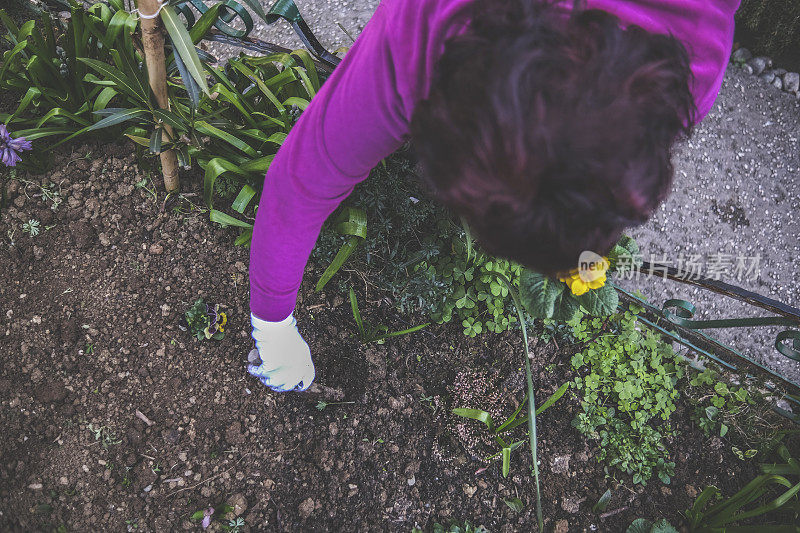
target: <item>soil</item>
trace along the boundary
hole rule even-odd
[[[531,459],[524,446],[514,452],[510,477],[502,477],[499,461],[487,464],[474,455],[474,431],[459,432],[449,409],[491,405],[508,414],[523,397],[522,348],[518,332],[467,339],[457,325],[430,326],[418,334],[391,339],[382,345],[362,345],[357,338],[349,306],[339,294],[314,294],[317,265],[310,265],[297,310],[298,324],[314,353],[319,384],[342,389],[346,403],[319,408],[319,395],[272,393],[244,372],[250,349],[247,264],[249,250],[231,245],[237,232],[210,224],[199,205],[199,177],[187,176],[182,190],[195,194],[169,206],[162,193],[150,194],[129,145],[78,146],[54,155],[58,165],[44,177],[19,173],[30,185],[13,180],[6,185],[8,204],[1,214],[0,350],[5,356],[0,372],[0,410],[4,427],[0,440],[0,531],[150,531],[201,530],[192,513],[228,502],[245,522],[244,531],[408,531],[460,519],[485,526],[491,531],[532,531],[536,529]],[[570,393],[539,417],[539,450],[545,526],[548,531],[622,531],[638,516],[681,522],[680,514],[709,483],[732,495],[758,472],[754,462],[737,460],[726,440],[705,437],[691,422],[686,404],[673,416],[681,436],[668,443],[677,471],[669,487],[654,479],[645,487],[633,486],[627,476],[607,476],[596,460],[597,447],[584,441],[570,424],[579,404]],[[199,297],[223,305],[230,319],[224,340],[201,342],[177,327],[182,314]],[[572,376],[569,347],[535,346],[532,355],[538,398],[541,402]],[[365,319],[400,329],[408,325],[381,295],[361,292],[359,300]],[[41,182],[57,184],[64,202],[55,210],[38,193]],[[608,487],[613,491],[612,501],[602,517],[591,508]],[[31,237],[18,228],[31,217],[41,221],[41,234]],[[516,513],[504,501],[519,497],[525,508]],[[14,228],[13,247],[6,235]]]

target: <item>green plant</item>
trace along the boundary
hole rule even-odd
[[[742,0],[741,5],[736,14],[736,20],[737,40],[742,42],[757,54],[768,55],[776,59],[776,63],[788,69],[797,71],[800,67],[800,27],[798,23],[800,16],[800,5],[794,0]]]
[[[243,518],[240,517],[235,519],[231,519],[225,524],[221,525],[222,529],[231,533],[239,533],[246,524]]]
[[[569,322],[575,339],[584,347],[572,357],[571,365],[580,375],[574,379],[573,386],[580,393],[582,412],[575,417],[573,424],[582,435],[599,441],[600,449],[598,459],[633,476],[633,482],[645,484],[655,472],[665,484],[674,473],[674,463],[668,461],[669,455],[663,441],[675,432],[669,422],[670,415],[675,411],[675,400],[680,396],[676,385],[683,371],[670,345],[665,343],[649,328],[637,320],[638,308],[632,308],[605,318],[585,316],[580,313]]]
[[[95,442],[100,442],[104,449],[106,449],[110,446],[120,444],[122,441],[110,427],[106,426],[94,426],[93,424],[89,423],[86,428],[93,434]],[[109,469],[113,468],[113,464],[110,464]]]
[[[781,464],[761,464],[762,473],[728,499],[720,499],[721,493],[716,487],[710,486],[704,489],[685,513],[689,533],[710,533],[727,532],[756,533],[767,532],[784,533],[799,533],[800,528],[797,524],[800,517],[800,462],[791,456],[786,446],[781,444],[777,451],[778,456],[785,462]],[[643,518],[638,518],[628,528],[625,533],[676,533],[677,529],[663,519],[656,522]],[[740,521],[757,519],[759,525],[743,526],[733,526]],[[784,521],[788,519],[791,522],[784,525],[774,525],[776,521]],[[786,476],[797,476],[795,482],[789,481]],[[712,504],[715,499],[720,500]]]
[[[427,327],[428,323],[419,325],[414,327],[398,331],[390,332],[387,326],[383,325],[373,325],[364,322],[359,311],[357,299],[354,291],[351,287],[349,294],[352,312],[357,328],[359,337],[364,344],[375,342],[379,344],[383,344],[387,338],[399,336],[415,332]]]
[[[227,315],[218,309],[221,307],[217,304],[211,305],[205,304],[204,300],[200,297],[185,313],[185,323],[182,324],[182,328],[190,331],[198,340],[209,339],[221,340],[224,336],[224,332],[227,321]]]
[[[612,497],[612,493],[610,489],[607,489],[592,508],[592,511],[596,513],[600,512],[604,512],[607,508],[610,502]]]
[[[367,237],[367,222],[366,215],[361,209],[346,207],[340,213],[337,218],[335,227],[337,232],[348,240],[342,244],[336,255],[321,276],[314,290],[320,292],[340,269],[362,241]]]
[[[502,332],[519,323],[511,307],[508,290],[498,278],[498,273],[508,277],[516,287],[520,267],[510,262],[489,256],[475,247],[467,225],[455,223],[457,219],[437,204],[421,186],[405,153],[401,151],[373,170],[367,181],[356,189],[345,207],[324,228],[313,255],[316,260],[330,265],[317,284],[318,290],[326,285],[348,256],[356,258],[359,262],[354,268],[362,267],[378,273],[369,282],[390,295],[400,313],[418,312],[428,314],[435,321],[441,323],[457,319],[464,327],[466,335],[473,336],[486,332]],[[344,280],[339,280],[337,288],[346,292]],[[351,255],[358,247],[358,254]]]
[[[279,54],[263,57],[242,56],[230,60],[224,68],[204,66],[216,83],[210,89],[217,95],[215,100],[204,98],[199,102],[197,114],[185,113],[175,134],[179,141],[179,149],[186,152],[185,158],[195,158],[204,170],[204,199],[210,210],[211,221],[244,229],[236,244],[247,244],[251,235],[252,221],[256,207],[249,208],[263,182],[263,176],[279,147],[295,122],[295,118],[308,104],[320,87],[320,79],[309,54],[301,49],[290,54]],[[235,218],[213,208],[214,183],[219,176],[238,182],[240,189],[230,209],[246,219]],[[149,141],[135,132],[130,132],[133,139],[144,146],[149,146]]]
[[[507,330],[519,321],[510,305],[509,290],[502,281],[503,277],[509,279],[513,287],[518,287],[521,267],[513,262],[491,256],[474,247],[469,232],[465,230],[450,241],[450,254],[440,254],[428,260],[418,263],[414,268],[425,273],[431,281],[437,281],[443,286],[447,288],[432,315],[433,319],[442,324],[456,318],[462,322],[465,335],[473,337],[485,331],[500,333]]]
[[[781,428],[782,418],[770,408],[774,400],[767,395],[765,387],[752,378],[728,375],[707,363],[707,367],[701,371],[689,373],[688,386],[684,389],[685,395],[693,407],[692,418],[707,436],[715,435],[723,438],[730,443],[732,452],[742,461],[756,456],[765,457],[774,451],[783,435]]]
[[[449,240],[459,231],[445,210],[427,194],[414,173],[414,164],[405,148],[386,159],[371,172],[369,177],[355,189],[347,201],[323,228],[313,252],[314,263],[331,265],[317,284],[318,289],[325,286],[346,294],[350,284],[345,276],[339,276],[330,281],[332,273],[341,261],[341,255],[352,249],[349,261],[352,269],[367,270],[378,274],[370,276],[369,282],[392,299],[397,309],[403,314],[418,313],[432,315],[449,290],[442,281],[430,280],[426,272],[414,268],[417,264],[447,252]],[[342,222],[351,222],[346,228]],[[362,225],[351,224],[360,220]]]
[[[167,5],[160,13],[171,39],[167,57],[170,110],[159,109],[153,104],[145,71],[133,40],[139,19],[122,8],[122,0],[106,0],[85,9],[74,3],[67,27],[54,27],[49,15],[45,13],[39,28],[33,20],[18,28],[8,16],[0,14],[11,49],[5,54],[0,76],[0,88],[8,87],[27,91],[15,113],[0,115],[0,119],[16,129],[13,136],[34,140],[48,136],[61,136],[61,142],[105,128],[128,126],[124,134],[154,157],[166,150],[176,150],[180,164],[188,168],[194,159],[205,172],[203,197],[213,223],[244,228],[236,244],[248,244],[255,211],[254,201],[266,170],[285,136],[321,85],[311,56],[305,50],[262,57],[241,56],[230,60],[224,67],[214,67],[200,61],[194,46],[217,21],[221,3],[211,7],[187,30],[179,20],[173,7]],[[239,192],[230,206],[235,216],[213,208],[216,179],[221,176],[238,183]],[[259,16],[266,16],[257,1],[246,0],[247,5]],[[60,60],[66,62],[66,75],[59,73]],[[173,131],[171,138],[164,135],[168,126]],[[206,87],[209,75],[215,85]]]
[[[496,424],[489,412],[480,409],[456,408],[452,410],[453,414],[482,422],[500,447],[500,451],[486,458],[487,461],[495,460],[498,456],[502,457],[502,473],[504,477],[508,476],[510,470],[511,452],[523,444],[523,440],[507,442],[502,436],[507,434],[521,425],[528,423],[528,415],[519,416],[527,402],[527,396],[512,414],[500,424]],[[569,383],[565,383],[540,406],[535,410],[535,414],[539,415],[550,407],[562,397],[569,387]]]
[[[332,402],[323,401],[319,401],[316,405],[316,409],[322,411],[331,405],[337,405],[352,404],[356,403],[354,401]]]
[[[796,520],[800,515],[800,500],[797,495],[800,491],[800,462],[792,457],[785,445],[781,445],[778,450],[778,454],[785,464],[762,464],[761,469],[764,473],[758,476],[730,498],[709,506],[711,500],[719,494],[720,490],[713,486],[709,486],[699,495],[691,509],[687,510],[686,514],[691,532],[710,533],[729,526],[743,520],[758,517],[766,518],[766,514],[785,509],[794,515],[793,525],[767,527],[759,526],[745,529],[737,527],[737,531],[800,531]],[[796,476],[792,483],[784,476]]]
[[[48,183],[44,185],[25,179],[16,177],[16,173],[9,179],[15,179],[25,186],[23,190],[27,196],[27,188],[32,187],[39,190],[31,196],[36,197],[40,197],[45,203],[50,202],[50,209],[53,211],[57,211],[63,200],[61,193],[61,188],[60,184]]]
[[[22,232],[28,234],[32,237],[37,236],[40,232],[40,222],[35,219],[31,219],[21,225]]]
[[[503,500],[506,505],[513,511],[517,513],[521,512],[524,508],[524,503],[518,498],[511,498]]]
[[[551,319],[557,322],[567,322],[580,313],[596,316],[607,316],[617,311],[619,300],[618,296],[612,285],[606,282],[606,273],[621,272],[634,268],[639,260],[639,246],[631,237],[623,236],[610,252],[605,262],[603,271],[596,280],[589,282],[584,271],[575,270],[567,275],[558,278],[550,277],[525,269],[521,274],[519,283],[521,300],[532,318]]]
[[[138,19],[124,9],[122,0],[110,0],[96,3],[86,9],[77,3],[69,4],[70,18],[54,18],[47,12],[42,13],[39,21],[30,20],[18,27],[4,11],[0,10],[0,20],[5,28],[3,38],[10,48],[3,56],[3,65],[0,71],[0,88],[22,94],[18,107],[11,113],[0,114],[0,120],[14,130],[14,136],[23,137],[30,141],[53,136],[68,138],[96,129],[94,125],[102,116],[111,102],[118,104],[132,103],[124,92],[93,75],[81,60],[86,59],[123,68],[138,81],[140,87],[146,87],[146,75],[139,66],[140,58],[134,47],[132,36],[138,25]],[[41,149],[39,153],[44,154],[48,151]]]

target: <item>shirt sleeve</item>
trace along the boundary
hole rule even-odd
[[[250,258],[251,313],[264,320],[277,321],[286,318],[294,309],[305,266],[325,220],[382,159],[400,147],[408,131],[408,124],[397,89],[395,59],[388,38],[388,8],[381,4],[345,57],[315,96],[287,137],[268,169],[254,226]]]

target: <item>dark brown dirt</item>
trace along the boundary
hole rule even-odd
[[[127,146],[84,146],[56,156],[60,164],[46,176],[19,175],[26,180],[59,184],[64,202],[53,212],[34,186],[14,181],[7,185],[10,204],[1,214],[0,352],[5,356],[0,372],[0,531],[150,531],[200,530],[189,518],[196,511],[228,501],[247,524],[243,531],[405,531],[455,519],[484,525],[492,531],[535,531],[534,492],[528,451],[515,450],[510,477],[502,478],[498,461],[488,465],[469,454],[470,443],[460,440],[449,411],[466,392],[453,385],[459,372],[488,374],[487,397],[500,391],[497,406],[510,408],[522,399],[521,346],[517,333],[466,339],[458,326],[432,326],[417,334],[363,347],[355,337],[349,307],[340,296],[314,294],[310,289],[317,275],[308,274],[297,313],[300,328],[313,350],[320,384],[341,387],[349,403],[318,410],[312,396],[271,393],[244,372],[249,340],[247,250],[231,246],[235,232],[210,225],[205,214],[185,202],[163,212],[164,196],[136,186],[144,178]],[[712,482],[731,495],[756,473],[753,463],[738,461],[722,439],[706,439],[691,423],[685,405],[675,416],[681,440],[667,443],[677,465],[673,483],[633,487],[628,479],[608,477],[594,459],[596,452],[570,425],[578,402],[568,394],[540,418],[540,454],[545,522],[547,531],[622,531],[636,516],[665,517],[676,523],[702,487]],[[182,314],[198,296],[223,304],[230,321],[224,340],[201,343],[176,327]],[[568,350],[536,347],[534,363],[540,402],[571,376]],[[398,327],[407,326],[373,293],[360,299],[365,317]],[[590,509],[607,487],[614,491],[608,517],[597,516]],[[18,230],[30,217],[41,220],[41,234],[32,238]],[[526,506],[517,514],[503,502],[518,496]],[[197,192],[198,184],[189,178],[183,190]],[[93,149],[94,160],[80,157]],[[14,228],[13,247],[6,233]]]

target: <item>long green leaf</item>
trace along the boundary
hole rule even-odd
[[[356,236],[366,240],[367,234],[367,223],[366,214],[363,210],[356,208],[348,207],[343,210],[341,214],[337,219],[336,228],[341,234],[346,235]]]
[[[222,3],[218,3],[207,10],[195,23],[190,29],[189,33],[192,43],[196,44],[200,42],[209,30],[213,27],[217,20],[220,7],[222,6]]]
[[[149,149],[150,143],[150,139],[143,137],[134,135],[129,133],[125,133],[124,135],[137,144]]]
[[[249,172],[264,175],[268,169],[275,156],[274,154],[272,155],[264,156],[259,158],[253,159],[241,165],[240,168],[243,172]]]
[[[267,16],[260,3],[256,0],[242,0],[242,2],[246,4],[255,14],[263,20],[267,21]]]
[[[36,124],[36,128],[41,127],[51,119],[55,117],[63,117],[83,126],[89,126],[90,122],[87,120],[62,108],[51,108]]]
[[[202,133],[215,137],[235,147],[251,157],[255,157],[259,155],[253,148],[243,141],[235,136],[212,125],[204,121],[198,121],[195,125],[196,129]]]
[[[504,478],[508,477],[510,471],[511,451],[511,447],[502,447],[502,474]]]
[[[256,84],[259,89],[275,106],[283,116],[285,113],[285,106],[280,102],[272,91],[268,87],[263,80],[262,80],[250,69],[241,62],[239,61],[231,61],[230,65],[237,70],[238,70]]]
[[[541,492],[540,492],[537,445],[536,410],[535,405],[533,381],[529,355],[530,349],[527,331],[527,322],[524,315],[524,309],[520,301],[519,295],[509,279],[501,274],[498,275],[506,285],[516,308],[522,331],[525,351],[524,356],[527,386],[528,409],[529,442],[531,451],[534,475],[536,494],[536,503],[537,521],[540,531],[544,530],[541,506]]]
[[[569,387],[569,382],[565,383],[555,392],[540,406],[536,410],[536,415],[540,415],[558,401],[564,394]],[[523,402],[511,418],[505,422],[502,426],[497,429],[497,432],[503,432],[512,430],[521,425],[527,423],[528,419],[528,415],[515,419],[517,413],[525,403],[525,400]]]
[[[225,225],[245,228],[252,229],[253,225],[247,222],[241,221],[222,212],[212,209],[210,211],[210,220],[213,222]]]
[[[351,305],[351,310],[358,329],[359,333],[362,338],[364,337],[364,328],[355,293],[352,286],[349,291],[349,297]]]
[[[204,190],[203,195],[204,201],[210,209],[213,204],[213,197],[214,183],[219,176],[226,173],[230,173],[247,179],[248,175],[242,172],[238,166],[222,158],[214,158],[209,161],[205,167],[204,182]]]
[[[375,338],[374,341],[379,341],[394,337],[400,336],[416,332],[430,325],[430,323],[425,323],[406,329],[382,334]]]
[[[135,16],[124,10],[117,10],[114,14],[107,26],[107,30],[103,38],[103,44],[108,50],[115,48],[115,44],[120,34],[125,28],[128,22],[128,18]]]
[[[168,33],[175,47],[175,53],[180,55],[187,69],[197,83],[200,88],[205,94],[209,95],[209,89],[205,77],[204,70],[196,51],[191,37],[172,6],[164,6],[161,11],[161,18]]]
[[[105,109],[112,98],[118,94],[116,90],[112,87],[104,87],[96,98],[93,104],[93,111],[99,111]]]
[[[570,382],[566,382],[541,405],[536,411],[537,414],[540,414],[546,410],[558,401],[565,393],[569,389]]]
[[[131,80],[121,71],[101,61],[83,57],[79,57],[78,60],[87,65],[106,78],[114,83],[121,91],[130,96],[141,101],[148,101],[147,95],[140,92],[136,87],[137,83]]]
[[[793,486],[789,485],[790,488],[772,501],[749,511],[736,514],[735,511],[743,506],[728,508],[714,519],[709,522],[709,526],[722,526],[731,523],[762,515],[768,512],[779,508],[785,504],[800,491],[800,482]],[[768,482],[785,486],[788,481],[781,476],[767,475],[769,477]],[[745,504],[755,500],[755,498],[748,500]]]
[[[192,109],[197,110],[200,102],[200,89],[199,87],[193,78],[189,73],[179,53],[175,53],[174,56],[175,62],[192,106]]]
[[[110,54],[117,68],[126,75],[127,79],[133,86],[137,94],[141,95],[139,102],[150,108],[150,89],[149,82],[146,78],[146,72],[138,66],[132,44],[128,45],[132,40],[128,37],[125,41],[126,50],[121,51],[114,49],[110,50]]]
[[[10,36],[16,36],[20,33],[20,29],[8,15],[5,9],[0,9],[0,20],[4,25],[6,27],[7,31]]]
[[[490,431],[494,431],[494,423],[493,419],[489,413],[485,411],[477,409],[461,408],[453,408],[452,413],[458,416],[476,420],[482,422]]]
[[[255,126],[255,121],[251,113],[251,110],[246,107],[247,101],[244,96],[237,92],[232,91],[222,83],[217,83],[211,88],[212,92],[218,93],[217,99],[221,98],[235,106],[242,114],[251,126]]]
[[[42,94],[40,90],[36,87],[30,87],[26,92],[26,93],[21,100],[19,105],[12,115],[5,121],[7,125],[8,124],[14,121],[15,117],[22,114],[28,107],[32,102]]]
[[[27,44],[27,39],[19,42],[13,47],[11,51],[5,53],[3,59],[3,66],[0,70],[0,83],[2,83],[6,73],[12,64],[15,56],[21,52],[26,48]]]
[[[187,129],[187,125],[181,121],[181,120],[176,114],[171,111],[166,110],[162,109],[154,109],[153,112],[154,117],[161,121],[178,130],[182,131]]]
[[[468,263],[471,259],[473,251],[473,241],[471,229],[468,224],[465,218],[462,216],[460,219],[463,229],[465,233],[466,244],[467,258]]]
[[[162,151],[162,127],[156,127],[153,131],[150,138],[148,145],[149,152],[152,154],[160,154]]]
[[[238,213],[243,214],[247,206],[254,196],[255,196],[256,192],[250,185],[244,185],[235,199],[232,204],[232,209]]]
[[[54,127],[52,128],[37,128],[12,132],[13,136],[26,138],[26,140],[31,141],[46,137],[55,135],[68,134],[72,133],[74,129],[58,127]]]
[[[509,426],[514,423],[517,417],[524,407],[527,401],[526,397],[519,405],[515,410],[510,417],[509,417],[496,429],[496,433],[503,432]]]
[[[235,246],[249,245],[252,239],[252,230],[244,230],[237,238],[234,243],[234,247]]]
[[[87,131],[92,131],[116,125],[121,123],[141,116],[146,114],[146,110],[140,109],[124,109],[104,118],[90,126]]]
[[[315,287],[315,291],[317,292],[321,291],[330,280],[347,260],[352,253],[353,253],[362,239],[359,237],[353,236],[342,246],[333,260],[323,273]]]

